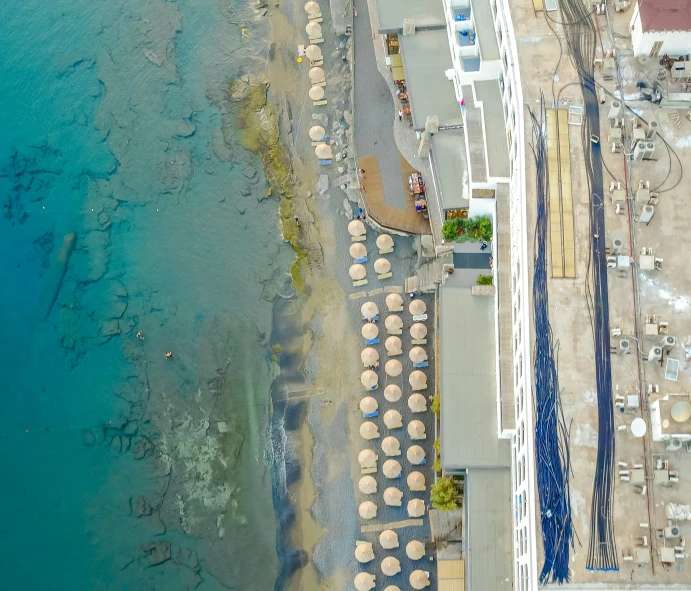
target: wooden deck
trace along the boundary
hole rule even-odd
[[[384,227],[413,234],[431,234],[429,220],[415,210],[413,199],[407,196],[408,175],[416,170],[399,154],[402,174],[402,189],[406,194],[407,209],[405,210],[388,206],[385,202],[381,176],[377,156],[364,156],[358,159],[358,168],[367,171],[360,181],[365,190],[364,195],[367,206],[367,214],[380,225]]]

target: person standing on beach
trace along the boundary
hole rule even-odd
[[[399,121],[402,121],[403,115],[403,113],[401,109],[400,111],[399,109],[398,114]]]
[[[297,227],[298,226],[299,228],[300,224],[299,217],[297,216],[298,215],[294,216],[294,219]]]

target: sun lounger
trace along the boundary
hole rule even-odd
[[[358,287],[364,285],[365,285],[369,282],[368,281],[367,279],[361,279],[363,280],[353,281],[353,286]]]
[[[324,39],[322,38],[309,38],[310,44],[320,44],[324,42]]]
[[[366,235],[363,235],[359,236],[351,236],[351,241],[355,242],[359,242],[367,240],[366,239]],[[332,161],[329,161],[329,165],[331,162]]]
[[[369,345],[376,344],[380,344],[380,340],[379,338],[375,338],[375,339],[366,340],[366,344]]]
[[[317,162],[321,165],[330,165],[332,164],[332,160],[328,159],[324,160],[325,159],[321,159]]]
[[[326,82],[325,79],[323,79],[315,83],[314,81],[312,84],[314,86],[320,86],[324,87],[326,86]]]
[[[420,322],[426,320],[427,320],[428,316],[427,314],[421,314],[423,315],[413,316],[413,320],[416,322]]]
[[[322,144],[326,142],[326,137],[325,137],[321,139],[323,140],[316,141],[312,141],[311,144],[312,147],[315,147]]]
[[[402,353],[401,349],[400,351],[388,352],[387,353],[389,357],[400,356]]]
[[[387,333],[393,335],[398,335],[402,334],[402,329],[392,330],[388,330],[387,328]]]
[[[308,15],[308,20],[311,22],[315,22],[319,23],[323,22],[323,18],[321,13],[317,13],[319,14],[312,15]]]
[[[355,259],[354,262],[357,263],[362,263],[367,262],[368,258],[367,256],[364,257],[359,259]]]
[[[392,248],[388,248],[390,249],[380,249],[379,252],[380,255],[389,254],[393,252],[395,250]]]
[[[313,106],[319,106],[326,105],[327,103],[327,99],[321,99],[323,100],[313,101]]]
[[[413,366],[415,368],[422,368],[429,367],[429,365],[428,361],[422,361],[424,362],[414,363]]]
[[[422,462],[421,460],[420,465],[425,465],[426,463],[426,459],[422,459]]]
[[[310,65],[311,67],[322,66],[324,62],[323,63],[323,59],[322,59],[314,61],[310,60]]]
[[[374,411],[373,413],[363,413],[363,417],[366,418],[378,417],[379,415],[378,411]]]
[[[364,318],[363,316],[363,321],[366,322],[375,322],[375,323],[379,321],[379,316],[378,314],[371,318]]]
[[[361,468],[361,473],[362,475],[373,474],[377,472],[377,467],[375,466],[373,467]]]
[[[423,345],[427,344],[427,339],[414,339],[410,341],[412,342],[411,343],[415,345]]]
[[[379,280],[382,280],[393,277],[391,272],[387,272],[389,273],[382,274],[377,276]]]

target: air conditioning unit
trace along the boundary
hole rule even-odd
[[[651,205],[647,205],[642,208],[640,216],[638,222],[648,224],[652,219],[655,213],[655,208]]]
[[[668,353],[671,351],[676,344],[676,338],[673,336],[665,336],[662,340],[661,345],[664,351]]]
[[[659,128],[659,124],[655,121],[651,121],[648,125],[647,134],[646,133],[646,138],[650,140],[654,140],[657,134]]]
[[[608,119],[615,120],[621,115],[622,107],[621,103],[617,101],[613,101],[610,105],[608,113]]]
[[[613,240],[613,254],[620,255],[622,254],[623,243],[621,239],[617,238]]]
[[[619,340],[619,348],[617,354],[619,355],[623,355],[630,354],[631,352],[631,344],[629,339],[624,338]]]
[[[676,538],[680,536],[680,531],[679,527],[675,526],[669,526],[664,528],[664,538],[667,539]]]
[[[646,152],[646,148],[645,144],[648,142],[641,140],[635,143],[633,151],[633,161],[640,161],[644,159]]]
[[[666,447],[667,452],[668,451],[676,451],[681,450],[683,446],[682,442],[678,439],[671,439],[669,443]]]
[[[644,159],[651,159],[654,153],[655,149],[655,142],[653,141],[647,140],[649,141],[642,142],[640,142],[644,144]]]
[[[657,346],[650,349],[648,353],[648,362],[653,363],[661,360],[663,351],[661,347]]]

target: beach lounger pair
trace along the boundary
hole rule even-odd
[[[378,322],[379,318],[379,315],[376,315],[372,318],[364,318],[363,316],[363,321],[368,322]]]
[[[328,159],[321,159],[317,162],[321,165],[330,165],[332,164],[332,160]]]
[[[322,100],[314,101],[313,102],[313,106],[319,106],[326,105],[327,103],[327,99],[320,99]]]
[[[392,273],[390,272],[384,274],[378,275],[377,276],[379,280],[383,280],[392,277]]]
[[[412,339],[411,342],[414,345],[423,345],[427,344],[427,339]]]
[[[374,411],[373,413],[363,413],[363,417],[366,418],[378,417],[379,415],[378,411]]]
[[[419,322],[427,320],[428,316],[427,314],[421,314],[423,315],[413,316],[413,320],[416,322]]]
[[[416,368],[424,368],[429,367],[429,365],[428,361],[422,361],[424,362],[414,363],[413,362],[413,367]]]
[[[395,251],[394,250],[393,248],[388,248],[390,249],[380,249],[379,252],[380,255],[389,254]]]
[[[373,339],[367,340],[365,341],[367,345],[378,344],[380,344],[380,339],[378,338]]]
[[[366,256],[364,257],[359,259],[355,259],[354,262],[355,263],[360,263],[360,264],[368,261],[368,257]]]
[[[359,236],[351,236],[351,241],[355,242],[359,242],[367,240],[366,239],[366,235],[363,235]],[[329,161],[329,165],[331,162],[332,161]]]
[[[361,474],[364,475],[373,474],[377,472],[377,467],[375,466],[371,467],[361,468]]]
[[[399,351],[389,352],[387,352],[388,356],[391,357],[398,356],[402,354],[402,352],[400,349]]]
[[[402,329],[390,330],[387,329],[388,334],[394,335],[398,335],[402,334]]]
[[[357,287],[369,284],[367,279],[363,279],[361,280],[353,281],[353,286],[356,287]]]

